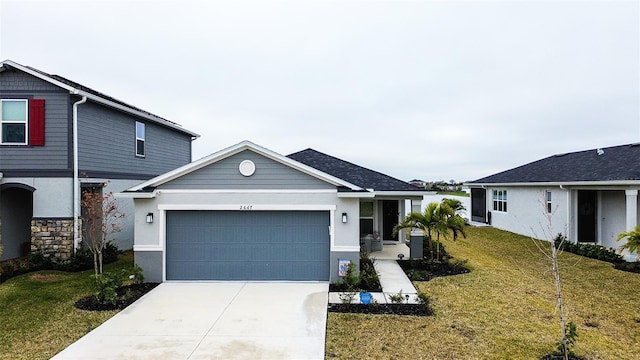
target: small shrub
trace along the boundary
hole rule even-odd
[[[418,292],[415,299],[419,304],[427,306],[430,304],[430,299],[427,294],[421,291],[418,291]]]
[[[400,292],[396,294],[390,294],[389,296],[389,300],[394,304],[400,304],[405,300],[405,296],[402,294],[402,290],[400,290]]]
[[[381,288],[378,275],[373,264],[373,260],[366,257],[360,258],[360,271],[357,276],[356,273],[355,264],[351,263],[348,268],[345,276],[341,279],[330,283],[330,291],[334,292],[347,291],[353,291],[362,290],[376,292],[380,292]]]
[[[426,270],[423,270],[411,269],[407,271],[407,275],[411,281],[427,281],[431,279],[432,275],[430,271]]]
[[[374,260],[365,257],[360,259],[360,271],[359,278],[360,276],[358,287],[369,290],[377,290],[380,286],[378,273],[376,271],[374,265]]]
[[[1,270],[3,277],[7,279],[13,276],[15,271],[15,267],[12,261],[8,261],[4,263],[3,263],[1,267]]]
[[[467,273],[470,271],[467,267],[467,260],[457,260],[439,261],[423,259],[421,260],[411,260],[397,260],[397,262],[410,279],[414,281],[428,281],[436,277],[454,275]]]
[[[90,249],[82,245],[68,260],[59,263],[54,266],[56,269],[64,271],[77,272],[92,269],[94,268],[94,256]],[[116,261],[120,252],[117,247],[117,246],[110,242],[107,242],[102,252],[103,256],[103,264],[108,264]]]
[[[631,272],[636,273],[640,273],[640,262],[631,262],[622,261],[614,263],[614,268],[623,271]]]
[[[144,279],[143,270],[140,266],[136,265],[128,272],[130,273],[129,278],[134,284],[140,284],[144,283]]]
[[[346,292],[341,292],[339,295],[340,301],[341,299],[342,304],[350,304],[352,301],[357,292],[355,291],[344,291]]]
[[[582,243],[574,243],[568,242],[566,236],[560,233],[554,238],[554,243],[556,248],[579,255],[595,259],[612,263],[615,263],[623,261],[623,257],[612,248],[607,248],[599,245]]]
[[[77,272],[86,270],[94,268],[93,255],[90,250],[85,247],[80,247],[69,259],[56,264],[55,268],[59,270],[73,272]]]
[[[51,258],[46,256],[42,252],[37,251],[29,253],[28,258],[28,262],[30,265],[30,270],[32,271],[45,270],[49,270],[54,268],[54,263]]]
[[[342,282],[350,289],[356,289],[359,282],[359,279],[357,274],[356,273],[356,266],[353,262],[349,263],[349,264],[346,272],[342,279]]]
[[[99,304],[109,304],[116,305],[118,298],[117,289],[122,286],[123,280],[123,274],[126,274],[123,268],[123,271],[119,273],[105,272],[98,276],[92,275],[95,281],[94,284],[94,296]]]
[[[431,254],[429,248],[429,241],[431,241],[433,251],[434,261],[447,261],[453,257],[446,251],[445,245],[441,242],[436,240],[431,239],[431,240],[425,238],[423,241],[423,253],[426,258],[431,258]]]

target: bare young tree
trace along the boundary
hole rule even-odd
[[[559,317],[559,323],[561,331],[561,345],[559,348],[563,353],[565,360],[569,360],[570,350],[569,352],[568,342],[573,343],[575,334],[575,325],[567,323],[567,316],[562,293],[562,281],[558,261],[558,257],[562,251],[562,246],[567,238],[558,233],[558,244],[553,237],[554,232],[552,219],[558,208],[557,204],[553,209],[547,207],[546,196],[544,190],[539,201],[542,206],[547,224],[545,225],[540,224],[543,233],[543,237],[550,240],[547,245],[545,241],[540,241],[532,237],[533,242],[541,253],[546,257],[549,262],[554,280],[556,303],[556,307]],[[567,335],[568,327],[571,328],[573,333],[570,340]],[[535,229],[531,230],[535,235]]]
[[[122,222],[125,214],[119,210],[116,199],[111,191],[103,195],[99,190],[106,187],[108,183],[105,183],[100,186],[89,189],[82,194],[81,205],[83,209],[82,213],[83,241],[84,245],[92,252],[94,259],[94,268],[97,279],[103,272],[103,251],[109,241],[109,236],[122,230]]]

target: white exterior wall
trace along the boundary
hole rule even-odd
[[[567,199],[568,190],[557,187],[487,187],[487,210],[491,212],[491,223],[494,227],[531,237],[546,240],[551,240],[559,233],[568,234],[568,221],[570,207]],[[501,212],[493,210],[493,190],[507,190],[507,212]],[[550,224],[546,209],[546,191],[552,191],[552,208],[554,212]]]
[[[73,218],[73,195],[72,184],[73,182],[71,178],[32,178],[2,178],[0,183],[18,183],[30,186],[36,189],[33,193],[33,217],[40,218]]]
[[[18,183],[27,185],[36,189],[33,193],[33,218],[73,218],[73,182],[72,178],[2,178],[0,183]],[[133,247],[134,227],[134,204],[132,199],[126,199],[117,199],[118,205],[125,215],[122,231],[118,233],[114,234],[115,242],[120,249],[129,249]],[[105,193],[110,191],[114,193],[120,192],[133,186],[144,180],[110,180],[107,186],[104,190]],[[81,182],[101,183],[107,181],[104,179],[81,179]]]
[[[118,207],[125,215],[123,222],[123,226],[121,231],[112,235],[110,240],[111,240],[117,245],[119,249],[124,250],[133,248],[134,238],[135,208],[133,199],[127,198],[116,198]],[[142,182],[144,180],[109,180],[107,185],[103,190],[103,194],[110,192],[116,194]]]
[[[599,204],[598,209],[598,244],[612,248],[617,248],[622,244],[616,241],[617,235],[625,230],[626,224],[626,196],[623,190],[617,191],[603,191],[599,192],[598,199]]]

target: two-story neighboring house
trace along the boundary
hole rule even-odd
[[[81,237],[80,217],[81,213],[80,199],[83,189],[115,193],[190,162],[191,158],[191,143],[198,135],[172,122],[59,76],[7,60],[0,63],[0,242],[3,247],[2,260],[21,256],[30,250],[43,252],[59,259],[68,258],[79,244]],[[131,248],[133,243],[133,216],[126,216],[123,230],[114,236],[117,244],[121,249]],[[124,214],[133,214],[133,201],[124,199],[118,202]]]

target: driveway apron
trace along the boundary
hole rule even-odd
[[[201,283],[163,283],[142,298],[77,341],[55,356],[54,360],[81,359],[323,359],[326,328],[328,283],[277,282],[254,283],[250,282],[205,282]]]

